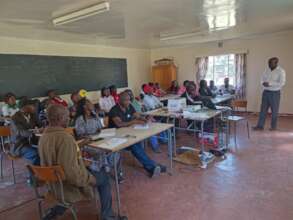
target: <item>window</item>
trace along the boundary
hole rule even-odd
[[[220,86],[224,84],[224,79],[229,76],[229,83],[234,86],[235,86],[236,82],[235,71],[235,54],[227,54],[225,55],[213,56],[209,56],[209,61],[207,74],[205,80],[210,81],[210,80],[214,80],[216,86]]]

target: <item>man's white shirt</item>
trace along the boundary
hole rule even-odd
[[[267,82],[269,83],[269,87],[264,87],[263,85],[264,90],[273,91],[280,91],[285,84],[286,80],[286,72],[279,66],[276,68],[272,71],[270,68],[266,69],[262,76],[261,83]]]

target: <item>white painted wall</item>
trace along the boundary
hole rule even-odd
[[[293,103],[291,95],[293,94],[293,32],[289,32],[285,33],[282,33],[259,37],[254,39],[238,40],[224,42],[224,48],[218,48],[216,43],[210,43],[184,47],[175,47],[155,49],[151,50],[151,61],[165,57],[174,57],[179,68],[178,71],[178,78],[181,83],[186,79],[189,80],[195,80],[195,59],[200,56],[207,55],[225,54],[228,53],[248,51],[247,64],[247,91],[248,109],[251,111],[259,111],[262,90],[260,84],[260,78],[262,73],[267,65],[268,58],[275,56],[280,57],[280,65],[287,71],[287,82],[285,87],[282,92],[282,96],[280,110],[281,113],[293,113]]]

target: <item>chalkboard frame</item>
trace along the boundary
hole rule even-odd
[[[96,57],[78,56],[44,55],[19,54],[0,54],[0,95],[2,96],[8,92],[13,92],[17,96],[26,96],[31,98],[36,97],[41,97],[46,96],[47,91],[51,89],[57,90],[60,95],[69,94],[76,90],[83,89],[90,91],[98,91],[103,87],[115,84],[119,88],[124,88],[128,86],[127,58],[121,58]],[[26,73],[26,75],[22,75],[19,73]]]

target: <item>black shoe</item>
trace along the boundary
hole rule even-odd
[[[118,183],[121,184],[124,182],[125,182],[125,177],[124,179],[123,173],[120,173],[118,176]]]
[[[158,148],[153,149],[153,152],[158,154],[163,152],[161,150],[158,146]]]
[[[254,131],[263,131],[264,129],[264,128],[256,126],[252,128]]]
[[[152,171],[150,177],[153,178],[154,178],[160,175],[161,171],[161,168],[158,164]]]
[[[120,216],[120,218],[119,216],[117,220],[127,220],[129,219],[125,216]]]
[[[268,130],[273,131],[277,131],[277,128],[271,128]]]
[[[68,209],[62,206],[57,205],[57,206],[54,207],[49,209],[45,216],[41,219],[44,220],[52,220],[59,216],[62,216],[65,212]]]
[[[161,173],[166,173],[167,171],[167,170],[166,166],[159,164],[161,171]]]

